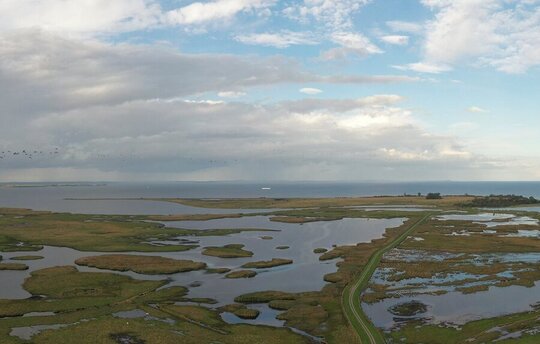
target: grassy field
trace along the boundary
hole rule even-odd
[[[360,206],[371,205],[415,205],[445,207],[456,206],[470,201],[475,198],[472,196],[446,196],[441,199],[430,200],[422,196],[380,196],[376,197],[351,197],[329,198],[251,198],[229,199],[173,199],[162,198],[151,200],[167,201],[195,207],[212,208],[243,209],[291,208],[326,207]]]
[[[163,230],[162,225],[133,220],[128,217],[122,217],[35,212],[27,210],[22,210],[18,212],[8,209],[0,209],[0,247],[0,251],[16,251],[39,250],[44,245],[69,247],[83,251],[141,251],[145,252],[180,251],[191,249],[194,245],[182,245],[160,246],[151,245],[148,241],[152,238],[157,238],[164,240],[183,234],[183,230]]]

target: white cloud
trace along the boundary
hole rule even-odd
[[[310,95],[314,95],[322,93],[323,91],[319,89],[315,88],[301,88],[299,91],[299,92]]]
[[[386,35],[379,38],[386,43],[403,46],[408,44],[409,42],[409,38],[408,36],[398,35]]]
[[[436,0],[424,0],[423,4],[435,11],[435,18],[427,24],[427,34],[424,45],[424,60],[431,63],[442,64],[472,63],[481,66],[492,66],[501,71],[509,73],[522,73],[534,66],[540,65],[540,9],[538,1],[498,0],[458,0],[454,1]]]
[[[3,115],[17,118],[22,114],[29,116],[36,112],[60,110],[89,105],[113,104],[140,99],[183,97],[206,92],[220,92],[226,90],[243,90],[249,87],[285,83],[363,83],[384,83],[417,81],[413,78],[400,76],[365,76],[357,75],[322,76],[303,71],[296,61],[282,57],[262,57],[254,58],[220,54],[184,54],[163,46],[131,45],[127,44],[113,45],[90,41],[83,42],[64,38],[37,30],[25,30],[0,34],[0,86],[4,91],[0,93]]]
[[[318,43],[311,33],[286,31],[282,31],[278,33],[262,33],[242,35],[235,36],[235,40],[245,44],[271,46],[278,48],[286,48],[292,45],[314,45]]]
[[[467,111],[474,113],[485,113],[489,111],[487,110],[477,106],[472,106],[468,108]]]
[[[429,62],[417,62],[419,63],[414,63],[403,65],[395,65],[391,67],[401,70],[408,70],[423,73],[437,74],[443,72],[451,70],[452,68],[446,65],[427,63]]]
[[[220,91],[219,93],[218,91],[218,96],[224,98],[238,98],[246,95],[247,94],[246,92],[236,91]]]
[[[472,156],[450,138],[429,134],[416,122],[411,112],[398,105],[403,98],[397,95],[376,95],[356,99],[308,99],[269,104],[223,103],[204,101],[135,101],[114,105],[91,106],[73,110],[43,114],[24,124],[25,137],[14,138],[10,145],[30,147],[37,136],[44,136],[48,145],[58,144],[61,148],[59,158],[53,161],[36,158],[31,165],[24,161],[12,159],[5,163],[4,175],[14,175],[14,170],[23,171],[25,176],[31,179],[30,165],[43,179],[48,172],[61,171],[94,171],[96,176],[109,175],[121,180],[127,176],[146,179],[168,177],[199,179],[205,175],[216,179],[237,178],[302,179],[303,173],[316,165],[332,166],[328,173],[318,169],[317,177],[352,179],[381,177],[381,170],[386,166],[407,162],[410,166],[409,178],[417,178],[419,171],[424,171],[426,163],[432,164],[430,171],[441,169],[447,173],[447,161],[466,169]],[[400,171],[400,178],[407,177]]]
[[[350,111],[355,109],[372,107],[375,108],[388,107],[396,104],[404,100],[404,98],[398,95],[390,94],[382,94],[353,99],[315,99],[313,98],[294,101],[286,101],[281,103],[281,106],[286,108],[288,111],[296,113],[309,113],[323,109],[329,112],[337,112],[341,113]]]
[[[87,34],[129,31],[143,29],[158,24],[161,13],[160,7],[152,1],[142,0],[117,0],[111,1],[105,0],[83,1],[48,0],[1,0],[0,5],[0,30],[5,30],[25,28],[40,28],[58,32],[78,34]]]
[[[320,57],[324,60],[331,60],[343,58],[350,54],[362,57],[374,54],[379,54],[383,52],[381,49],[374,44],[366,37],[360,33],[346,32],[336,32],[331,35],[332,41],[340,46],[340,47],[330,49],[322,53]]]
[[[387,21],[386,24],[392,31],[397,32],[402,32],[414,34],[418,34],[422,32],[424,29],[422,24],[414,22],[398,21]]]
[[[348,29],[353,26],[352,17],[362,7],[371,2],[371,0],[304,0],[296,4],[293,4],[285,8],[283,12],[288,17],[305,23],[312,20],[321,23],[330,29],[335,31],[339,30]]]
[[[169,11],[165,14],[166,22],[173,24],[187,25],[207,23],[218,20],[227,20],[242,12],[261,11],[266,10],[276,2],[273,0],[217,0],[206,2],[195,2],[180,8]]]
[[[0,30],[6,30],[30,28],[38,28],[66,35],[93,36],[101,34],[110,34],[155,28],[166,26],[200,26],[226,22],[241,14],[260,15],[268,15],[271,7],[275,4],[276,0],[218,0],[203,2],[193,2],[183,6],[164,11],[157,0],[97,0],[87,1],[45,0],[2,0],[0,4]]]
[[[225,102],[223,101],[217,100],[193,100],[187,99],[189,100],[184,100],[184,102],[189,103],[198,104],[217,105],[225,104]]]

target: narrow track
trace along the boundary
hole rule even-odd
[[[344,290],[342,294],[342,305],[344,312],[350,323],[358,334],[361,343],[371,343],[369,344],[385,343],[384,337],[370,321],[361,308],[360,299],[360,295],[367,285],[382,257],[386,252],[396,247],[412,233],[416,227],[422,223],[428,218],[434,214],[430,213],[414,223],[399,236],[373,254],[365,266],[356,279],[351,282]]]

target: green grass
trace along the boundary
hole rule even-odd
[[[162,225],[134,220],[126,216],[114,216],[86,215],[24,211],[15,212],[9,209],[0,208],[0,232],[0,251],[33,251],[40,250],[43,245],[68,247],[83,251],[119,252],[128,251],[156,252],[171,251],[181,251],[190,249],[197,246],[191,245],[156,246],[149,243],[152,237],[161,240],[166,240],[183,234],[187,231],[170,229],[164,230]]]
[[[325,322],[328,318],[328,312],[320,305],[316,305],[296,304],[283,313],[280,314],[276,317],[280,320],[286,320],[286,325],[300,329],[310,333],[321,334],[319,330],[320,328],[320,324]]]
[[[0,271],[5,270],[27,270],[28,268],[29,267],[25,264],[19,263],[0,263]]]
[[[220,247],[205,247],[202,253],[203,255],[214,256],[222,258],[230,258],[251,257],[253,254],[253,252],[243,249],[244,245],[240,244],[230,244]]]
[[[429,200],[424,197],[410,196],[380,196],[376,197],[351,197],[329,198],[249,198],[231,199],[174,199],[161,198],[152,200],[158,200],[178,203],[191,206],[207,208],[249,209],[286,208],[338,207],[360,205],[423,205],[446,206],[455,206],[472,200],[474,196],[445,196],[439,200]]]
[[[231,271],[231,269],[227,268],[207,268],[206,271],[208,273],[214,273],[221,274],[226,273]]]
[[[418,343],[450,344],[459,343],[485,343],[492,342],[502,335],[498,331],[489,331],[495,327],[499,327],[503,330],[510,332],[515,332],[524,329],[537,327],[538,323],[538,319],[540,315],[539,311],[531,311],[469,322],[461,326],[459,330],[451,327],[438,326],[434,325],[423,325],[417,322],[410,323],[391,333],[391,337],[395,342]],[[537,343],[540,339],[540,333],[532,334],[524,334],[517,340],[500,341],[502,343]]]
[[[21,256],[18,256],[10,258],[12,260],[22,261],[33,260],[39,260],[44,258],[43,256],[35,255],[25,255]]]
[[[244,268],[253,268],[257,269],[268,268],[285,265],[292,264],[294,260],[288,259],[278,258],[274,258],[269,261],[259,261],[246,263],[241,266]]]
[[[258,274],[254,271],[250,270],[239,270],[228,273],[224,276],[227,278],[235,279],[238,278],[252,278],[256,276]]]
[[[242,308],[235,311],[234,314],[240,318],[245,319],[256,319],[258,316],[260,312],[258,310],[254,309],[244,308]]]
[[[163,285],[163,281],[151,281],[135,280],[126,276],[109,273],[79,272],[75,267],[69,266],[63,266],[39,270],[31,273],[31,278],[25,280],[23,287],[29,292],[34,295],[45,295],[46,297],[59,299],[64,298],[89,297],[119,297],[123,298],[138,295]]]
[[[204,269],[207,264],[200,262],[195,262],[191,260],[179,260],[157,256],[143,256],[133,255],[112,254],[108,255],[93,256],[80,258],[75,261],[76,264],[103,269],[122,271],[133,271],[142,274],[171,274],[196,270]]]
[[[295,334],[289,330],[262,326],[230,325],[222,321],[217,312],[200,307],[188,306],[176,306],[169,303],[182,300],[187,292],[186,288],[174,287],[159,289],[165,281],[138,281],[126,276],[109,273],[79,272],[76,268],[67,266],[50,268],[36,271],[25,281],[24,288],[34,294],[44,295],[40,298],[19,300],[0,300],[0,342],[8,344],[22,342],[9,335],[11,328],[37,325],[58,324],[67,324],[64,328],[44,331],[32,337],[32,343],[113,343],[120,338],[145,341],[147,343],[265,343],[307,343],[304,337]],[[142,309],[158,319],[146,320],[141,318],[131,319],[119,319],[110,315],[116,312],[131,309]],[[22,317],[25,313],[46,311],[56,312],[54,316]],[[253,317],[253,312],[247,310],[240,314]],[[174,319],[174,324],[159,320]]]
[[[235,298],[235,302],[248,304],[251,303],[266,303],[275,300],[293,300],[297,298],[294,294],[285,292],[277,291],[262,291],[260,292],[255,292],[241,295]]]

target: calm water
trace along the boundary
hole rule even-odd
[[[430,323],[461,325],[474,320],[531,310],[533,305],[540,301],[540,283],[536,282],[533,287],[511,286],[503,288],[492,286],[486,291],[482,291],[470,294],[464,294],[456,290],[456,286],[465,287],[488,284],[491,282],[479,280],[488,275],[477,275],[461,272],[440,275],[436,274],[428,278],[411,278],[398,281],[388,280],[390,270],[378,268],[372,277],[370,282],[386,285],[389,290],[401,290],[394,298],[390,298],[371,304],[362,303],[362,307],[368,316],[376,326],[389,330],[399,325],[402,320],[390,313],[389,309],[396,305],[414,300],[419,301],[428,306],[427,312],[417,315]],[[498,262],[515,262],[538,263],[540,259],[540,253],[498,253],[473,255],[469,262],[479,265],[492,264]],[[439,261],[455,258],[461,254],[442,253],[433,255],[427,251],[420,251],[396,249],[385,255],[385,259],[396,261]],[[516,270],[510,269],[498,274],[499,277],[513,278],[513,274]],[[443,290],[448,293],[440,295],[428,295],[428,293]],[[451,285],[441,285],[449,281]],[[465,282],[461,285],[456,282]]]
[[[540,198],[540,182],[425,182],[403,183],[268,183],[168,182],[170,183],[110,183],[91,186],[25,187],[7,187],[7,184],[0,184],[0,207],[22,207],[40,210],[46,210],[87,213],[126,214],[151,214],[196,213],[207,212],[207,210],[162,202],[108,201],[86,201],[64,200],[68,198],[168,198],[177,197],[181,198],[252,197],[342,197],[384,195],[395,195],[437,192],[444,194],[475,194],[479,195],[496,194],[518,194]],[[263,190],[262,187],[270,187],[270,190]]]
[[[495,287],[490,287],[488,291],[465,294],[458,292],[451,292],[441,295],[422,295],[406,296],[395,299],[388,299],[372,304],[362,304],[362,308],[377,327],[389,329],[396,325],[396,319],[387,309],[401,303],[416,300],[420,301],[428,306],[428,311],[418,316],[430,318],[431,323],[447,323],[461,325],[474,320],[498,316],[502,314],[508,314],[527,311],[532,309],[532,305],[540,301],[540,285],[537,281],[533,287],[512,286],[503,288]]]
[[[179,241],[187,239],[196,241],[201,247],[186,252],[154,253],[133,253],[133,254],[156,255],[179,259],[189,259],[206,262],[209,267],[222,267],[237,269],[246,262],[276,258],[288,258],[293,260],[293,264],[267,269],[257,269],[258,276],[248,279],[227,279],[221,274],[209,274],[204,271],[197,271],[167,275],[148,276],[129,272],[121,273],[140,279],[161,279],[170,278],[170,285],[188,286],[195,282],[200,282],[200,287],[190,287],[188,297],[206,297],[215,298],[221,305],[233,302],[234,297],[249,292],[265,290],[278,290],[294,292],[319,290],[325,285],[323,278],[325,274],[337,271],[336,260],[322,262],[318,259],[320,255],[312,252],[316,248],[322,247],[330,249],[335,245],[344,245],[370,241],[381,237],[387,228],[400,226],[405,219],[400,218],[390,219],[345,219],[334,221],[324,221],[301,224],[288,224],[272,222],[265,216],[205,221],[183,221],[167,223],[170,227],[174,226],[197,229],[220,228],[259,228],[279,230],[272,232],[264,231],[246,232],[225,236],[195,237],[178,237]],[[34,254],[44,256],[44,260],[24,261],[30,268],[26,271],[0,271],[0,298],[25,298],[31,296],[20,286],[32,271],[47,267],[61,265],[72,265],[77,258],[86,256],[105,254],[94,252],[82,252],[68,248],[46,247]],[[202,255],[202,246],[221,246],[233,243],[244,244],[246,249],[254,253],[253,257],[227,259]],[[23,253],[3,253],[6,260]],[[84,267],[78,267],[82,271],[105,271]],[[275,247],[284,245],[291,246],[285,250],[279,250]],[[272,236],[270,240],[261,239],[264,235]],[[171,241],[171,245],[179,242]]]

